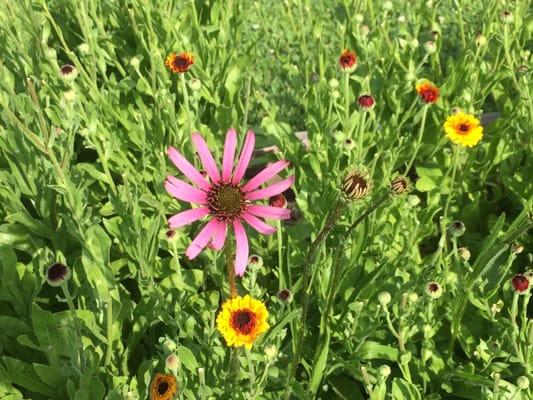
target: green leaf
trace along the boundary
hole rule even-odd
[[[199,365],[193,352],[188,348],[184,346],[178,346],[177,349],[178,356],[183,366],[192,372],[196,372],[199,367]]]
[[[416,386],[400,378],[394,378],[392,386],[392,400],[420,400],[421,396]]]
[[[437,185],[431,178],[427,176],[424,176],[417,180],[415,185],[416,189],[422,192],[427,192],[431,191],[437,187]]]
[[[32,392],[53,398],[57,393],[57,389],[51,387],[42,382],[31,364],[19,360],[5,355],[2,359],[13,383]]]
[[[379,343],[371,341],[365,341],[361,346],[357,354],[358,357],[363,360],[382,359],[392,361],[397,361],[399,353],[397,349],[393,347],[379,344]]]

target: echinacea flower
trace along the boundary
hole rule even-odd
[[[431,82],[427,80],[423,80],[418,82],[415,86],[415,88],[420,98],[424,103],[431,104],[435,103],[438,100],[440,91],[439,91],[438,87]]]
[[[344,49],[341,54],[339,61],[340,67],[345,71],[350,72],[354,70],[356,68],[357,64],[357,58],[355,52],[345,49]]]
[[[373,108],[375,104],[375,100],[374,99],[371,95],[366,94],[361,96],[360,96],[357,101],[358,104],[360,108],[365,109],[371,109]]]
[[[188,52],[182,52],[178,54],[173,52],[168,55],[165,60],[165,66],[171,71],[175,73],[182,73],[187,72],[194,63],[194,57],[192,53]]]
[[[449,116],[444,124],[444,130],[447,136],[453,143],[468,147],[473,147],[480,141],[483,135],[483,128],[479,120],[472,115],[459,111],[456,114]]]
[[[237,135],[235,129],[230,129],[226,134],[221,173],[218,168],[213,157],[201,135],[196,133],[192,135],[192,140],[210,180],[207,179],[173,147],[168,148],[168,156],[175,165],[196,187],[172,176],[167,177],[165,187],[168,193],[180,200],[201,206],[184,211],[172,216],[168,221],[171,229],[179,228],[205,217],[210,219],[191,243],[186,251],[187,258],[194,259],[209,243],[214,250],[222,250],[226,237],[228,228],[234,228],[236,247],[235,272],[240,277],[245,273],[249,252],[248,241],[243,221],[259,232],[266,235],[273,234],[277,230],[258,218],[275,219],[290,219],[290,209],[257,204],[252,204],[253,201],[265,199],[282,193],[294,183],[294,175],[261,189],[260,186],[275,176],[290,164],[283,159],[270,165],[258,173],[246,183],[241,183],[251,158],[255,142],[255,135],[251,130],[247,133],[239,159],[234,169],[234,157],[237,145]]]
[[[150,388],[150,400],[172,400],[176,394],[178,389],[177,382],[175,376],[166,374],[156,373],[153,378]]]
[[[260,334],[266,331],[269,327],[267,322],[268,312],[265,306],[261,301],[251,298],[248,294],[243,297],[239,296],[229,299],[222,305],[222,309],[217,317],[217,328],[224,338],[228,346],[232,346],[237,347],[244,346],[249,350]]]

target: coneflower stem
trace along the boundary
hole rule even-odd
[[[406,168],[405,173],[407,175],[413,164],[415,160],[421,145],[422,140],[425,128],[427,113],[429,106],[424,104],[423,108],[420,126],[418,134],[417,141],[415,148],[415,150]]]
[[[294,355],[290,365],[286,383],[286,390],[284,398],[288,400],[291,394],[291,385],[297,369],[301,356],[303,341],[305,333],[309,293],[309,283],[311,271],[313,265],[318,251],[321,245],[335,225],[346,206],[344,199],[338,198],[332,210],[329,214],[324,226],[316,238],[311,245],[303,263],[302,284],[302,307],[298,332],[296,338]]]
[[[233,298],[237,296],[237,289],[235,277],[234,262],[233,242],[229,241],[226,246],[226,259],[228,279],[229,286],[229,290],[230,298]]]

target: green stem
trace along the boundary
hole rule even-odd
[[[113,308],[112,303],[113,301],[110,297],[107,303],[107,316],[106,331],[107,345],[105,359],[105,365],[107,366],[110,364],[112,356],[113,334],[112,330],[113,324]]]
[[[249,368],[250,378],[249,382],[251,395],[255,398],[255,391],[254,386],[256,381],[256,377],[255,370],[254,368],[250,350],[246,349],[245,348],[245,353],[247,360]]]
[[[457,9],[458,11],[459,23],[460,33],[462,46],[463,52],[466,48],[466,39],[464,27],[464,22],[463,15],[462,10],[463,12],[463,7],[462,5],[458,5]]]
[[[329,215],[324,226],[316,238],[311,245],[302,266],[302,284],[301,288],[303,292],[302,296],[302,307],[299,324],[294,353],[289,369],[286,382],[286,390],[284,398],[288,400],[291,394],[291,385],[301,358],[302,348],[305,332],[309,294],[309,285],[311,270],[316,258],[319,248],[333,228],[345,208],[346,204],[340,197],[336,202]]]
[[[184,105],[187,121],[188,126],[187,127],[187,132],[190,133],[193,127],[192,126],[190,112],[190,108],[188,92],[186,85],[185,77],[184,73],[180,73],[180,80],[182,93],[184,101]]]
[[[408,174],[415,160],[419,150],[421,146],[423,135],[425,128],[426,119],[429,106],[424,104],[420,127],[418,133],[417,142],[415,148],[415,150],[409,162],[406,167],[405,174]]]
[[[349,123],[350,115],[349,98],[350,100],[349,91],[349,84],[350,74],[346,72],[344,75],[344,92],[345,108],[344,129],[345,133],[345,137],[348,138],[350,134]]]
[[[364,163],[363,156],[364,158],[363,149],[363,140],[366,122],[366,118],[367,112],[363,110],[362,112],[361,110],[362,115],[360,115],[360,119],[358,129],[357,137],[358,143],[357,150],[358,158],[357,162],[360,163]]]
[[[71,314],[76,332],[77,339],[78,343],[78,349],[77,362],[79,370],[80,378],[80,387],[82,383],[82,378],[84,374],[83,367],[82,359],[84,359],[83,345],[82,338],[81,327],[78,319],[76,313],[76,309],[74,305],[72,297],[69,290],[67,281],[64,281],[61,286]]]

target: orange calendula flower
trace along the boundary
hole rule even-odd
[[[170,400],[174,399],[178,389],[177,381],[175,376],[166,374],[156,373],[153,378],[150,388],[150,400]]]
[[[261,301],[251,298],[248,294],[243,297],[239,296],[228,300],[222,305],[222,309],[217,318],[217,328],[223,336],[228,346],[232,346],[236,347],[243,346],[250,349],[258,336],[266,331],[269,327],[267,322],[268,312],[264,304]]]
[[[355,52],[345,49],[344,49],[339,59],[339,63],[342,69],[349,72],[354,70],[356,68],[357,64],[357,58]]]
[[[178,54],[174,53],[171,53],[166,57],[165,62],[165,66],[171,71],[175,73],[180,73],[187,72],[194,63],[194,57],[192,53],[188,52],[182,52]]]
[[[458,144],[464,147],[473,147],[480,141],[483,135],[483,128],[481,125],[479,120],[472,115],[464,113],[460,111],[453,115],[449,116],[444,124],[444,130],[447,136],[453,143]]]
[[[434,103],[438,100],[439,96],[439,91],[438,87],[431,82],[426,80],[422,80],[416,84],[415,88],[421,100],[426,103],[430,104]]]

